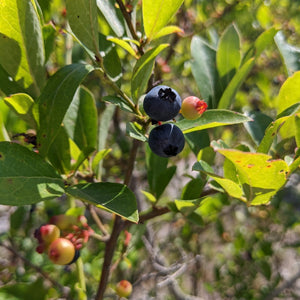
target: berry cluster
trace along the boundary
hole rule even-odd
[[[167,121],[175,118],[179,112],[187,119],[191,119],[192,120],[200,117],[207,108],[207,104],[203,101],[193,96],[188,97],[181,102],[181,99],[176,90],[164,85],[159,85],[150,90],[144,98],[143,106],[144,110],[151,119],[153,123],[157,123],[160,125],[151,130],[149,137],[149,146],[152,151],[159,156],[164,157],[170,157],[175,156],[183,150],[185,142],[184,136],[180,128],[173,124],[166,123],[161,125],[161,121]]]
[[[81,216],[77,217],[68,215],[57,215],[50,218],[50,223],[40,226],[40,228],[36,229],[33,236],[38,240],[38,245],[36,251],[41,254],[43,253],[47,253],[50,260],[55,264],[62,265],[70,264],[76,261],[81,253],[79,251],[88,240],[90,235],[93,231],[89,226],[85,217]]]

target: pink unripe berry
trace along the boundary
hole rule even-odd
[[[129,281],[125,280],[121,280],[121,281],[117,283],[116,288],[116,292],[119,297],[123,297],[127,298],[132,292],[132,285]]]
[[[71,241],[67,239],[63,238],[58,238],[52,242],[49,247],[48,252],[49,259],[54,263],[60,265],[64,265],[68,264],[73,260],[75,253],[75,247]]]
[[[45,224],[47,225],[42,225],[39,230],[40,232],[40,237],[43,242],[47,245],[49,245],[51,242],[60,237],[60,230],[56,225],[52,224]]]
[[[200,100],[200,99],[194,96],[189,96],[182,101],[181,111],[180,111],[184,118],[191,120],[197,119],[198,118],[205,112],[207,108],[207,104],[204,100]]]

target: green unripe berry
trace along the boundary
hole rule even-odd
[[[129,281],[125,280],[121,280],[121,281],[117,283],[116,288],[116,292],[119,297],[123,297],[127,298],[132,292],[132,285]]]

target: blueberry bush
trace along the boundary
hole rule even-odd
[[[299,299],[296,286],[300,273],[297,268],[299,240],[300,122],[300,39],[299,1],[179,0],[1,0],[0,5],[0,190],[1,218],[0,253],[0,298],[7,299],[130,299],[272,299],[277,298]]]

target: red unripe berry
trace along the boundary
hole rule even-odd
[[[52,242],[49,247],[48,251],[48,255],[51,261],[56,264],[60,265],[64,265],[68,264],[73,260],[75,253],[75,248],[73,244],[70,240],[63,238],[58,238]]]
[[[128,247],[129,244],[132,236],[132,234],[126,230],[124,232],[125,236],[124,245],[126,247]]]
[[[40,232],[40,237],[46,246],[53,242],[56,239],[60,237],[60,230],[56,225],[52,224],[48,224],[41,226],[39,230]]]
[[[206,110],[207,108],[207,104],[204,100],[200,100],[200,99],[194,96],[189,96],[182,101],[181,111],[180,112],[183,116],[183,117],[187,119],[192,120],[199,118]]]
[[[116,288],[116,292],[119,297],[123,297],[127,298],[132,292],[132,285],[129,281],[125,280],[121,280],[121,281],[117,283]]]

